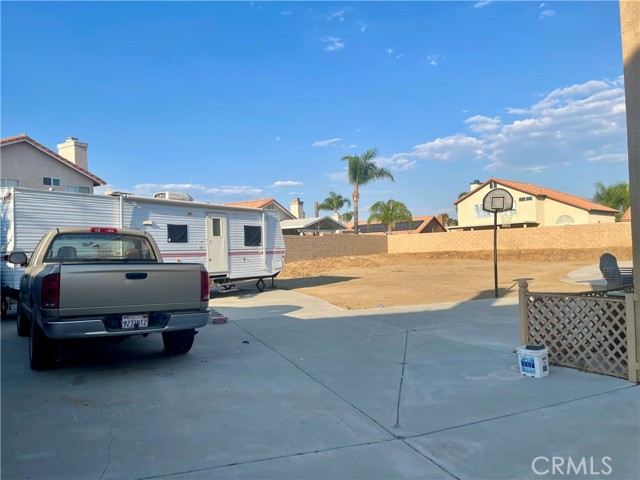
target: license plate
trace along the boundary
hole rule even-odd
[[[143,327],[148,327],[148,314],[138,314],[136,315],[123,315],[121,322],[121,329],[133,329]]]

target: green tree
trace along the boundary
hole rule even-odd
[[[353,186],[353,193],[352,193],[354,212],[354,232],[359,234],[358,215],[359,187],[367,184],[376,180],[385,179],[395,180],[390,171],[375,164],[373,160],[377,155],[377,148],[372,148],[360,155],[346,155],[341,159],[348,161],[348,175],[349,181]]]
[[[323,202],[318,205],[319,210],[333,211],[340,219],[339,210],[343,208],[346,205],[351,206],[350,200],[332,191],[331,191],[329,195]]]
[[[452,226],[457,226],[458,224],[457,220],[451,217],[446,213],[442,213],[441,216],[445,227]]]
[[[630,199],[629,184],[626,182],[618,182],[608,186],[606,186],[601,182],[599,181],[594,184],[595,192],[593,199],[595,202],[615,209],[619,212],[616,216],[616,221],[618,221],[620,217],[630,205]]]
[[[367,222],[369,226],[373,220],[385,225],[387,233],[391,234],[397,222],[407,221],[412,229],[412,214],[403,203],[391,199],[386,202],[380,201],[373,204],[369,209],[370,214]]]
[[[345,213],[341,215],[341,220],[346,223],[350,222],[353,218],[353,212],[345,212]]]

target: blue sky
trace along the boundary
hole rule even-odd
[[[455,216],[454,202],[473,180],[495,177],[531,183],[591,198],[594,183],[628,181],[624,92],[618,2],[497,2],[474,2],[46,2],[1,2],[2,138],[24,133],[53,149],[69,135],[89,143],[89,169],[108,183],[107,188],[150,195],[158,191],[187,191],[197,200],[221,203],[272,197],[287,207],[294,196],[303,199],[307,216],[313,215],[313,201],[322,201],[332,191],[351,198],[343,157],[378,148],[378,162],[392,171],[396,182],[380,181],[361,188],[360,216],[365,219],[371,203],[392,198],[405,203],[415,216],[445,213]]]

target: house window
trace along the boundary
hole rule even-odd
[[[66,192],[86,193],[90,193],[90,191],[89,187],[79,186],[70,185],[66,186]]]
[[[188,243],[188,225],[177,225],[167,224],[167,241],[170,243]]]
[[[556,221],[557,226],[558,225],[563,225],[574,224],[575,222],[574,218],[572,216],[568,215],[561,215]]]
[[[531,201],[534,199],[530,196],[526,197],[519,197],[519,201],[522,202]]]
[[[19,186],[19,180],[3,178],[1,178],[0,181],[0,187],[15,187]]]
[[[475,214],[475,218],[488,218],[492,216],[491,212],[488,212],[484,210],[483,211],[482,204],[479,204],[474,206]]]
[[[43,177],[43,185],[48,186],[57,186],[57,187],[61,186],[61,180],[58,178],[47,177]]]
[[[262,232],[262,228],[259,226],[250,226],[244,225],[244,246],[262,246],[261,240]]]

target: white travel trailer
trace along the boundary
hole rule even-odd
[[[262,291],[265,285],[264,278],[274,280],[284,265],[285,246],[277,213],[260,209],[145,197],[111,191],[109,195],[100,195],[38,190],[16,187],[0,188],[0,248],[2,256],[13,251],[23,251],[30,255],[39,240],[49,229],[62,226],[106,226],[120,228],[131,228],[150,232],[160,248],[166,262],[200,262],[207,268],[213,284],[222,290],[230,289],[236,281],[255,279],[257,288]],[[7,289],[17,289],[23,269],[2,261],[2,275],[3,297]]]

